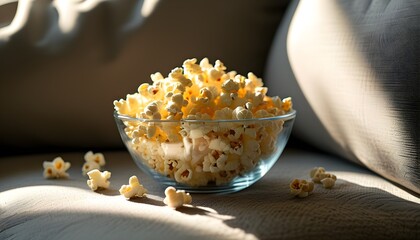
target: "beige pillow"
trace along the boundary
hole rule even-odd
[[[291,9],[278,32],[269,59],[265,78],[272,94],[290,95],[294,96],[294,105],[298,112],[294,130],[295,135],[325,150],[362,164],[385,177],[420,194],[420,44],[420,2],[403,0],[377,1],[356,0],[352,1],[319,1],[303,0],[293,2]]]

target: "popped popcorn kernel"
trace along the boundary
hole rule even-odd
[[[187,100],[184,100],[183,95],[179,93],[175,94],[171,94],[169,95],[170,100],[167,105],[166,108],[169,114],[174,114],[172,115],[178,114],[178,113],[182,115],[183,113],[181,110],[181,108],[187,106],[188,102]],[[167,94],[166,96],[168,96]]]
[[[325,173],[326,173],[324,168],[322,167],[315,167],[317,168],[313,168],[310,172],[310,176],[315,183],[320,183],[323,178],[325,178]]]
[[[192,59],[188,59],[184,61],[183,65],[184,71],[185,73],[190,75],[191,76],[192,76],[203,73],[201,68],[200,65],[196,64],[197,60],[198,59],[194,58]]]
[[[335,184],[336,179],[332,177],[327,177],[323,179],[322,178],[321,182],[323,185],[323,187],[328,189],[332,188]]]
[[[101,153],[93,153],[92,151],[88,151],[84,156],[84,158],[86,162],[91,162],[91,161],[95,162],[101,166],[104,166],[106,163],[104,155]]]
[[[209,69],[213,67],[210,63],[208,58],[203,58],[200,62],[200,64],[199,64],[202,69],[205,70]]]
[[[184,61],[181,67],[175,67],[166,77],[159,72],[150,75],[151,83],[144,83],[139,86],[136,93],[127,95],[126,99],[114,100],[114,109],[119,114],[147,120],[143,122],[123,121],[126,127],[125,132],[130,139],[130,143],[133,150],[141,155],[146,165],[163,175],[190,186],[205,186],[209,184],[225,184],[238,175],[244,174],[276,150],[279,133],[283,130],[284,121],[280,120],[266,121],[260,123],[252,122],[252,119],[273,117],[285,114],[293,110],[291,98],[284,98],[267,96],[268,88],[264,87],[262,79],[251,72],[244,76],[234,71],[229,71],[222,61],[216,60],[213,65],[208,58],[204,58],[199,62],[195,57]],[[195,122],[192,120],[229,120],[216,124],[209,122]],[[90,170],[97,166],[91,164],[85,167]],[[241,123],[233,120],[246,120]],[[148,120],[161,120],[154,122]]]
[[[238,107],[234,109],[232,113],[232,118],[235,119],[241,120],[242,119],[249,119],[253,118],[253,116],[252,112],[242,107]]]
[[[153,74],[152,73],[150,77],[153,82],[156,83],[160,81],[164,80],[164,79],[163,75],[159,72],[157,72]]]
[[[70,168],[71,164],[68,162],[64,162],[64,161],[61,157],[57,157],[52,161],[51,162],[45,161],[43,162],[43,166],[44,170],[43,174],[44,178],[50,178],[48,179],[55,178],[65,178],[69,177],[69,174],[65,172]]]
[[[159,107],[160,103],[159,101],[154,101],[150,103],[145,107],[145,108],[143,112],[141,112],[141,116],[146,119],[152,119],[157,120],[161,119],[161,115],[159,111]]]
[[[282,109],[287,112],[288,111],[290,110],[292,106],[292,102],[290,97],[283,99],[282,102]]]
[[[313,182],[309,182],[305,180],[298,179],[294,179],[290,184],[290,192],[292,195],[297,196],[301,198],[306,197],[312,192],[314,188],[314,184]]]
[[[224,65],[220,60],[216,60],[214,67],[218,70],[221,71],[223,71],[227,69]]]
[[[106,163],[104,155],[101,153],[93,153],[92,151],[88,151],[84,156],[85,163],[83,164],[82,169],[82,173],[85,177],[87,173],[87,172],[92,171],[90,170],[96,169],[100,170],[102,166],[104,166]]]
[[[129,184],[127,185],[122,185],[120,189],[119,190],[120,194],[124,196],[124,197],[128,199],[136,197],[143,197],[147,192],[147,188],[146,190],[142,184],[140,184],[140,183],[137,177],[138,176],[131,176],[129,179]]]
[[[186,89],[186,87],[191,87],[192,85],[192,81],[184,76],[183,73],[183,69],[181,68],[174,68],[169,75],[169,78],[176,83],[177,83],[177,88],[180,92],[184,92]]]
[[[86,176],[89,171],[96,169],[100,170],[101,166],[97,163],[93,161],[88,161],[90,162],[85,162],[82,167],[82,175],[85,176]]]
[[[189,204],[192,202],[192,198],[190,194],[185,192],[184,190],[177,190],[173,187],[167,187],[165,190],[165,196],[166,196],[163,201],[166,205],[172,208],[178,208],[184,205],[185,204]]]
[[[87,184],[91,189],[91,190],[95,191],[100,188],[106,189],[108,188],[110,184],[109,180],[111,176],[111,172],[106,171],[102,172],[97,169],[95,169],[88,172],[87,173],[89,180],[87,180]]]
[[[236,93],[239,89],[239,84],[232,79],[230,79],[226,81],[222,84],[222,91],[226,93]]]
[[[184,164],[176,171],[174,176],[175,180],[181,183],[186,183],[190,181],[188,180],[191,180],[193,175],[193,171],[190,167],[185,164]]]
[[[322,183],[324,188],[332,188],[335,184],[336,179],[337,181],[337,177],[333,174],[326,172],[326,170],[322,167],[314,167],[310,172],[310,176],[315,183]]]
[[[262,79],[257,77],[254,73],[250,72],[249,72],[247,76],[248,78],[246,82],[247,87],[248,86],[257,87],[261,87],[263,86]]]

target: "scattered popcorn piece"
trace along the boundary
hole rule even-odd
[[[97,169],[96,169],[89,171],[87,174],[89,178],[89,180],[87,180],[87,185],[94,191],[95,191],[99,188],[103,188],[106,189],[108,188],[110,184],[109,179],[111,176],[111,172],[106,171],[102,172]]]
[[[313,178],[317,172],[325,172],[325,169],[322,167],[317,167],[313,168],[310,172],[310,177]]]
[[[93,161],[100,165],[100,166],[104,166],[106,162],[105,161],[104,155],[101,153],[93,153],[92,151],[88,151],[84,156],[85,161],[88,162]]]
[[[301,198],[306,197],[312,192],[314,188],[314,184],[313,182],[309,182],[305,180],[298,179],[294,179],[290,184],[290,191],[292,195],[296,196],[301,197]]]
[[[336,179],[337,179],[335,175],[330,173],[327,173],[323,167],[314,167],[310,172],[310,176],[315,183],[322,183],[325,188],[331,188],[334,186]],[[325,179],[330,179],[328,180],[322,181]]]
[[[69,174],[65,172],[70,168],[71,164],[68,162],[64,162],[64,160],[60,157],[56,157],[52,162],[44,161],[43,164],[44,171],[43,174],[44,178],[66,178],[70,175]]]
[[[131,176],[129,179],[129,185],[122,185],[120,189],[119,190],[120,194],[124,196],[124,197],[128,199],[136,197],[140,197],[144,196],[147,192],[147,188],[146,190],[142,184],[140,184],[140,183],[137,177],[138,176]]]
[[[310,176],[315,183],[321,183],[321,181],[324,177],[325,178],[326,171],[325,170],[323,167],[317,167],[313,168],[310,172]]]
[[[335,184],[336,179],[328,177],[327,177],[323,179],[322,178],[321,182],[323,185],[323,187],[328,189],[332,188]]]
[[[167,187],[165,190],[165,194],[164,203],[168,206],[175,209],[184,205],[185,204],[189,204],[192,202],[192,198],[190,194],[185,192],[184,190],[177,190],[173,187]]]
[[[94,161],[88,161],[90,162],[85,162],[82,167],[82,172],[83,176],[86,176],[89,171],[96,169],[100,170],[100,165]]]
[[[105,161],[104,155],[101,153],[93,153],[92,151],[88,151],[84,156],[85,162],[83,166],[82,167],[82,172],[85,177],[87,173],[87,172],[92,171],[90,170],[96,169],[100,170],[102,166],[104,166],[106,162]]]

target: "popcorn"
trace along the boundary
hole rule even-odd
[[[292,106],[292,102],[290,97],[286,98],[282,100],[283,105],[282,103],[282,109],[287,112],[288,111],[290,110]]]
[[[198,104],[204,104],[211,103],[211,102],[213,99],[213,93],[209,87],[204,87],[200,89],[199,93],[199,97],[195,98],[195,97],[192,98],[194,102],[196,102]]]
[[[336,179],[332,177],[327,177],[323,179],[322,178],[321,182],[323,185],[323,187],[328,189],[332,188],[335,184]]]
[[[209,172],[216,173],[222,170],[224,170],[224,168],[226,164],[227,159],[227,155],[219,152],[217,151],[211,151],[213,152],[204,157],[203,165],[203,169],[201,169],[205,172]]]
[[[196,64],[197,60],[198,59],[193,58],[194,59],[188,59],[184,61],[183,65],[184,71],[185,73],[190,75],[191,76],[197,75],[202,73],[202,70],[200,66]]]
[[[227,72],[227,68],[219,59],[212,65],[206,57],[199,61],[194,58],[183,61],[182,67],[176,67],[165,77],[159,72],[150,75],[152,83],[144,83],[139,86],[136,93],[127,95],[126,99],[114,100],[114,107],[117,113],[132,117],[150,120],[163,120],[154,122],[148,121],[140,122],[124,121],[126,134],[130,138],[133,150],[142,156],[146,165],[163,175],[190,186],[205,186],[209,184],[225,184],[235,177],[246,173],[268,155],[274,152],[277,147],[277,136],[282,131],[284,122],[280,120],[265,121],[261,124],[252,121],[238,122],[234,120],[242,120],[272,117],[284,114],[292,110],[291,98],[269,97],[261,79],[251,72],[244,76],[234,71]],[[194,120],[228,120],[217,124],[209,122],[194,122]]]
[[[209,59],[207,58],[203,58],[200,62],[200,64],[199,64],[202,69],[205,70],[211,69],[213,66],[209,63]]]
[[[169,75],[169,78],[173,81],[177,83],[177,90],[181,91],[179,92],[184,92],[186,89],[186,87],[191,87],[192,85],[192,81],[184,76],[183,73],[183,69],[181,68],[174,68]]]
[[[104,166],[106,162],[105,161],[104,155],[101,153],[93,153],[92,151],[88,151],[84,156],[85,161],[87,162],[91,162],[91,161],[95,162],[101,166]]]
[[[313,182],[309,182],[305,180],[298,179],[294,179],[290,184],[290,193],[295,196],[302,197],[300,198],[306,197],[312,192],[314,188],[314,184]]]
[[[234,93],[229,93],[223,92],[222,94],[221,92],[220,98],[220,102],[222,106],[228,106],[228,107],[232,105],[233,101],[237,98],[238,95]]]
[[[185,204],[189,204],[192,202],[192,198],[190,194],[185,192],[184,190],[177,190],[173,187],[167,187],[165,190],[165,196],[166,196],[163,201],[166,205],[172,208],[178,208],[184,205]]]
[[[169,93],[171,94],[167,94],[166,96],[171,98],[166,107],[166,111],[167,110],[169,114],[174,114],[172,115],[179,114],[182,116],[182,114],[183,114],[181,110],[182,107],[187,106],[188,102],[187,100],[184,100],[183,95],[180,93],[175,94]]]
[[[119,190],[120,194],[124,196],[124,197],[128,199],[136,197],[142,197],[147,193],[147,189],[144,188],[143,185],[141,185],[137,177],[135,176],[131,176],[129,179],[129,185],[122,185],[120,189]]]
[[[233,114],[232,115],[233,110],[227,107],[223,108],[219,110],[216,110],[215,113],[215,119],[231,119]]]
[[[249,119],[253,118],[252,112],[244,108],[239,106],[240,107],[235,108],[232,113],[232,118],[235,119],[241,120],[244,119]]]
[[[332,188],[335,184],[335,180],[336,182],[337,178],[334,174],[328,173],[326,172],[324,168],[320,167],[315,167],[310,171],[310,175],[312,179],[315,183],[322,183],[324,188]]]
[[[245,83],[247,87],[253,89],[251,88],[261,87],[263,86],[262,79],[257,77],[254,73],[250,72],[249,72],[247,76],[248,78],[245,82]]]
[[[315,183],[320,183],[323,178],[325,178],[325,173],[326,173],[324,168],[322,167],[317,167],[313,168],[310,172],[310,176]]]
[[[223,71],[227,69],[224,65],[220,60],[216,60],[214,68],[218,70],[219,71]]]
[[[192,178],[193,174],[193,170],[185,163],[183,164],[181,164],[181,166],[175,173],[174,177],[177,182],[184,183],[188,183]]]
[[[91,162],[85,162],[82,167],[82,175],[85,176],[88,174],[86,173],[92,170],[96,169],[100,170],[100,165],[94,161],[89,161]]]
[[[94,191],[95,191],[99,188],[107,189],[108,188],[110,184],[109,179],[111,176],[111,172],[106,171],[102,172],[97,169],[96,169],[89,171],[87,174],[89,178],[89,180],[87,180],[87,185]]]
[[[159,72],[157,72],[153,74],[152,73],[150,77],[151,79],[154,83],[158,83],[160,81],[164,80],[164,79],[163,75]]]
[[[84,156],[85,162],[82,168],[82,173],[85,177],[87,173],[87,172],[92,171],[90,170],[96,169],[100,170],[101,167],[105,165],[105,159],[103,154],[101,153],[95,153],[95,155],[92,151],[88,151]]]
[[[157,120],[161,119],[161,115],[159,111],[159,103],[161,102],[155,101],[154,101],[150,103],[145,107],[144,112],[141,113],[141,116],[146,119],[152,119]]]
[[[239,89],[239,84],[233,80],[231,79],[228,80],[222,84],[222,91],[225,93],[237,93]]]
[[[218,138],[214,139],[212,139],[209,144],[209,148],[215,150],[222,152],[229,151],[229,145],[225,140]]]
[[[64,162],[64,160],[60,157],[56,157],[52,162],[44,161],[43,164],[44,171],[43,174],[44,178],[65,178],[69,177],[69,174],[65,172],[70,168],[71,164],[68,162]]]

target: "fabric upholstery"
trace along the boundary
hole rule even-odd
[[[278,32],[268,63],[265,77],[272,94],[289,95],[294,97],[295,108],[298,112],[294,130],[295,135],[325,150],[363,164],[377,173],[414,191],[420,193],[420,27],[420,2],[400,0],[380,1],[347,1],[343,0],[327,1],[317,1],[303,0],[294,2],[293,7]]]
[[[67,147],[71,148],[114,147],[122,146],[112,115],[114,100],[124,98],[126,94],[135,92],[140,84],[150,80],[150,74],[160,71],[166,76],[174,67],[182,65],[184,59],[209,57],[210,61],[222,60],[229,69],[234,69],[244,74],[251,71],[261,76],[271,42],[288,1],[268,0],[256,1],[250,0],[212,1],[178,0],[143,1],[137,0],[118,0],[60,1],[40,0],[36,1],[7,1],[0,8],[0,77],[1,136],[0,145],[7,150],[14,148],[18,152],[28,148],[40,148]]]
[[[175,239],[353,239],[416,239],[420,234],[420,199],[394,185],[364,168],[330,155],[291,149],[289,148],[267,174],[259,181],[243,191],[227,194],[192,194],[192,205],[176,210],[169,209],[163,205],[164,189],[137,168],[127,152],[103,152],[107,162],[105,169],[111,171],[110,190],[93,192],[87,187],[86,180],[81,173],[84,151],[59,155],[66,161],[71,161],[70,178],[66,180],[45,180],[42,176],[42,161],[51,161],[57,154],[30,155],[0,159],[0,239]],[[302,199],[293,197],[289,192],[289,183],[295,178],[309,179],[309,170],[316,166],[322,166],[339,177],[333,189],[325,189],[317,184],[312,195]],[[120,186],[128,183],[128,178],[135,174],[149,191],[146,198],[127,200],[117,192]]]

